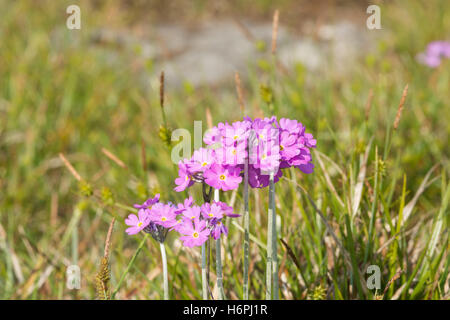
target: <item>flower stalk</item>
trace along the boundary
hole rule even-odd
[[[160,242],[160,247],[162,260],[163,272],[163,282],[164,296],[164,300],[169,300],[169,295],[168,278],[167,259],[166,255],[166,251],[165,246],[163,242]]]
[[[276,221],[275,198],[275,191],[274,178],[272,173],[270,177],[269,196],[269,204],[271,208],[272,214],[272,245],[272,270],[273,276],[272,274],[273,286],[273,299],[278,301],[279,297],[278,268],[277,243],[277,228]]]
[[[273,170],[270,174],[269,183],[269,197],[268,216],[267,223],[268,221],[267,242],[267,248],[266,271],[266,300],[272,300],[272,283],[273,261],[273,240],[274,214],[273,210],[272,201],[274,190],[274,174]]]
[[[209,274],[208,276],[209,266],[209,241],[206,242],[208,243],[203,243],[201,247],[202,255],[202,294],[203,300],[208,300]],[[208,193],[206,190],[206,184],[202,182],[202,192],[204,203],[210,203],[211,197],[212,187],[209,187]]]
[[[218,299],[221,300],[225,299],[225,297],[223,285],[223,273],[222,269],[221,250],[221,238],[219,237],[216,241],[215,239],[216,245],[216,269],[217,281],[217,285],[219,292]],[[215,188],[214,193],[214,201],[218,202],[219,200],[220,202],[220,197],[219,190]]]
[[[250,236],[249,227],[250,222],[249,215],[249,202],[248,181],[248,157],[244,164],[244,219],[244,262],[243,297],[244,301],[249,299],[249,287],[248,283],[249,279],[249,234]]]
[[[222,270],[221,251],[221,238],[220,238],[216,240],[216,263],[217,283],[218,289],[219,291],[218,300],[224,300],[225,298],[224,290],[223,285],[223,274]]]
[[[203,300],[208,300],[207,278],[207,274],[206,265],[207,265],[206,260],[206,245],[204,242],[201,247],[202,259],[202,263],[201,267],[202,271],[202,294]]]
[[[122,274],[116,287],[111,296],[112,301],[114,299],[124,280],[126,275],[128,274],[136,259],[139,253],[142,249],[146,241],[149,236],[149,234],[145,234],[145,235],[139,245],[130,261],[125,270]]]

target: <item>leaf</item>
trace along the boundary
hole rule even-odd
[[[361,200],[364,182],[366,174],[367,168],[367,162],[371,147],[373,139],[373,137],[372,137],[369,142],[367,147],[363,158],[361,162],[360,170],[358,175],[357,182],[355,188],[354,195],[352,200],[353,204],[352,213],[352,218],[354,218],[358,210]]]

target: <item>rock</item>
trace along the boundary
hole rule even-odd
[[[154,71],[165,70],[167,84],[173,88],[180,87],[187,80],[193,87],[204,85],[218,85],[233,78],[236,70],[245,78],[249,64],[258,61],[264,54],[256,47],[256,41],[265,41],[267,49],[270,49],[272,33],[272,23],[239,23],[233,20],[209,21],[189,28],[176,25],[167,25],[153,26],[145,37],[139,37],[128,31],[97,30],[91,35],[92,44],[99,45],[108,44],[105,51],[112,56],[108,63],[122,63],[124,51],[128,54],[127,59],[134,59],[137,52],[141,59],[150,59],[154,63]],[[367,30],[365,26],[358,26],[348,21],[343,21],[333,24],[326,24],[317,29],[317,36],[307,35],[302,32],[295,34],[280,25],[278,33],[277,53],[280,60],[288,69],[300,62],[306,69],[315,73],[329,72],[330,68],[333,72],[344,74],[352,70],[355,61],[371,48],[374,33]],[[142,79],[148,79],[149,74],[143,74]]]

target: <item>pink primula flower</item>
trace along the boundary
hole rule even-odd
[[[183,246],[189,247],[200,246],[207,241],[208,237],[209,237],[210,231],[207,227],[205,220],[194,219],[193,221],[189,220],[184,220],[181,226],[177,228],[177,231],[183,235],[179,239],[183,241]]]
[[[224,214],[224,210],[223,209],[220,205],[215,203],[211,204],[207,203],[204,203],[201,207],[201,212],[202,214],[205,219],[211,219],[215,218],[216,219],[220,219],[222,218]]]
[[[199,206],[195,205],[191,207],[188,207],[184,212],[183,210],[182,214],[185,218],[190,220],[199,219],[201,214],[201,210]]]
[[[225,191],[232,190],[238,188],[238,187],[242,180],[240,173],[241,169],[238,167],[232,167],[224,166],[216,164],[213,164],[210,169],[204,175],[206,183],[216,189],[219,189]]]
[[[154,205],[150,211],[150,217],[151,221],[166,228],[170,228],[174,226],[176,223],[176,216],[175,209],[171,204],[167,204],[159,203]]]
[[[174,188],[175,191],[180,192],[184,190],[194,184],[194,181],[192,181],[187,165],[184,161],[180,161],[178,165],[179,169],[178,171],[179,177],[175,179],[175,184],[178,186]]]
[[[137,216],[134,214],[130,214],[126,220],[125,218],[125,221],[126,225],[131,226],[125,230],[129,235],[133,235],[138,233],[144,229],[150,222],[151,221],[149,213],[149,210],[145,209],[140,209]]]

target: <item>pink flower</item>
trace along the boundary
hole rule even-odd
[[[232,167],[224,166],[216,164],[213,164],[209,170],[205,171],[204,175],[205,181],[208,185],[221,190],[226,191],[238,188],[239,185],[242,181],[242,177],[240,177],[240,173],[241,169],[238,167]]]
[[[248,122],[244,122],[236,121],[230,125],[226,124],[224,129],[221,131],[223,138],[223,144],[226,146],[235,146],[244,143],[244,146],[247,139],[249,126]]]
[[[304,165],[310,162],[311,161],[311,157],[309,149],[305,148],[303,148],[300,150],[300,154],[288,160],[289,165],[293,166]]]
[[[205,132],[203,140],[205,144],[210,145],[220,142],[221,135],[219,129],[216,127],[214,127],[209,129]]]
[[[235,166],[240,164],[244,164],[247,153],[245,144],[242,143],[235,146],[234,145],[222,147],[215,150],[215,162],[218,164]]]
[[[213,154],[213,150],[211,149],[200,148],[194,152],[190,162],[187,164],[187,168],[188,166],[190,172],[203,172],[210,167],[214,160]]]
[[[268,186],[270,181],[270,175],[263,172],[258,168],[256,168],[253,166],[249,166],[249,183],[252,188],[264,188]],[[278,169],[278,170],[274,176],[274,183],[278,182],[283,173],[282,173],[281,169]]]
[[[309,148],[315,148],[317,143],[316,139],[314,139],[312,134],[308,133],[305,133],[304,136],[305,141],[304,144]]]
[[[213,218],[217,219],[221,219],[224,215],[224,211],[220,205],[216,203],[211,204],[207,203],[204,203],[201,207],[201,212],[202,214],[205,219],[213,219]]]
[[[418,61],[432,68],[436,68],[441,64],[442,60],[446,58],[450,58],[450,42],[446,41],[434,41],[429,43],[425,52],[421,53],[417,56]]]
[[[211,234],[215,240],[219,239],[222,233],[226,235],[228,235],[228,230],[221,220],[219,219],[213,219],[212,224],[213,225],[212,227]]]
[[[301,170],[303,173],[310,174],[312,173],[314,168],[314,164],[312,163],[306,163],[308,164],[303,164],[296,166],[295,167]]]
[[[264,118],[264,121],[270,124],[273,124],[278,125],[277,117],[273,115],[273,116],[269,118],[267,117]]]
[[[193,203],[193,199],[192,196],[190,196],[186,199],[185,199],[183,203],[179,203],[175,212],[177,214],[179,214],[186,210],[187,208],[191,207]]]
[[[297,143],[297,135],[293,134],[291,134],[287,131],[283,131],[280,135],[280,144],[279,144],[281,159],[284,160],[288,160],[294,157],[300,153],[300,149],[298,144]]]
[[[142,205],[136,204],[134,204],[134,207],[138,209],[149,209],[151,208],[153,204],[158,203],[160,198],[160,194],[159,193],[155,195],[154,198],[150,198],[145,201]]]
[[[259,145],[250,152],[249,161],[255,168],[259,168],[265,171],[270,171],[277,170],[279,166],[280,162],[280,154],[279,149],[278,140],[276,141],[271,141],[263,143]]]
[[[159,203],[154,205],[150,211],[150,218],[154,223],[162,226],[166,228],[170,228],[174,226],[176,223],[176,216],[175,209],[172,205],[168,204]]]
[[[225,191],[236,189],[242,180],[242,174],[244,163],[248,160],[250,167],[249,177],[251,186],[259,188],[267,186],[270,172],[275,172],[275,183],[283,173],[279,169],[295,167],[306,173],[311,173],[315,167],[312,163],[310,148],[316,148],[317,142],[311,133],[305,133],[305,127],[299,121],[283,118],[278,121],[276,117],[257,118],[253,120],[249,117],[244,117],[243,121],[237,121],[231,124],[225,123],[220,123],[205,135],[205,144],[217,144],[219,148],[211,149],[202,148],[194,152],[193,158],[179,162],[179,176],[175,181],[176,185],[175,190],[179,192],[191,186],[196,182],[205,183],[217,189]],[[180,213],[185,209],[181,206],[176,213]]]
[[[130,214],[126,220],[125,218],[125,221],[126,225],[131,226],[125,230],[129,235],[133,235],[136,234],[144,229],[150,222],[149,210],[145,209],[140,209],[138,212],[138,217],[134,214]]]
[[[303,125],[296,120],[286,119],[287,118],[283,118],[279,120],[279,127],[284,130],[290,133],[295,134],[302,134],[304,130],[304,129]]]
[[[178,165],[179,169],[178,173],[179,177],[175,179],[175,184],[178,186],[174,188],[175,191],[180,192],[184,190],[194,184],[190,176],[188,168],[186,163],[182,161],[179,161]]]
[[[205,220],[194,219],[192,224],[192,221],[187,219],[183,221],[181,226],[177,228],[177,231],[183,235],[179,239],[183,241],[183,245],[189,247],[200,246],[207,241],[207,240],[211,231],[207,228]]]
[[[227,205],[226,203],[218,201],[214,201],[213,203],[219,205],[222,209],[225,215],[229,217],[238,217],[241,215],[239,214],[235,214],[232,207]]]
[[[263,171],[270,172],[278,169],[280,162],[280,158],[279,147],[275,146],[268,150],[263,150],[262,154],[260,155],[259,164],[259,168]]]
[[[250,147],[254,147],[262,144],[266,144],[272,141],[278,141],[279,132],[279,128],[274,128],[271,123],[269,123],[260,119],[255,119],[252,125],[252,129],[249,136],[250,142]]]
[[[185,218],[190,220],[199,219],[201,214],[201,210],[199,206],[195,205],[191,207],[188,207],[184,212],[183,210],[182,214]]]

